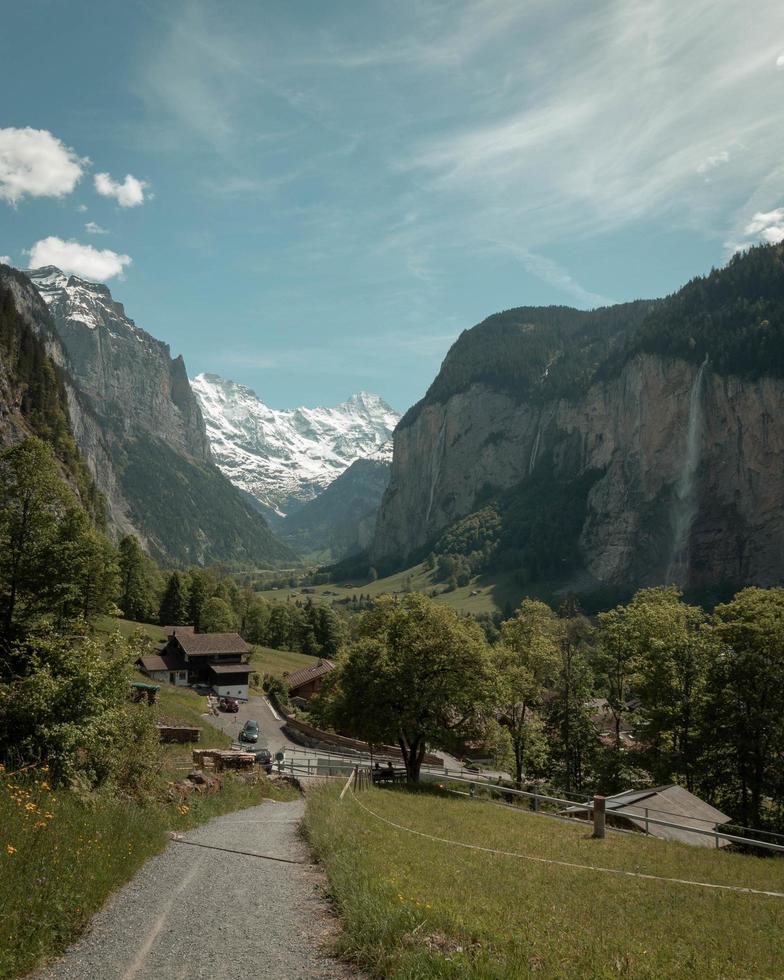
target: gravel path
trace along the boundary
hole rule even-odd
[[[268,803],[217,818],[181,836],[191,844],[173,841],[162,854],[149,861],[133,880],[121,889],[94,918],[89,933],[67,951],[63,958],[36,975],[41,980],[172,980],[274,977],[283,980],[306,978],[343,978],[357,975],[321,951],[322,941],[335,927],[320,893],[319,878],[296,831],[305,807],[301,800],[287,803]],[[268,860],[209,848],[224,848],[273,856],[285,861]]]

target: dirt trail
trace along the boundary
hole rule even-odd
[[[321,943],[335,926],[319,892],[319,879],[296,829],[303,815],[303,801],[284,803],[271,802],[214,819],[202,827],[183,835],[183,842],[173,841],[162,854],[152,859],[93,919],[91,930],[58,961],[35,976],[41,980],[183,980],[206,977],[218,980],[254,977],[301,978],[344,978],[357,975],[322,952]],[[247,853],[266,855],[277,860],[251,856]]]

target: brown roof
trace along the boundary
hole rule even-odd
[[[334,669],[334,663],[325,659],[323,659],[312,665],[300,669],[288,675],[285,679],[290,692],[325,674]]]
[[[143,669],[147,671],[178,670],[186,669],[187,666],[181,654],[177,651],[163,650],[160,654],[143,656],[137,659],[137,663],[141,665]]]
[[[166,636],[170,637],[176,633],[177,635],[186,634],[193,634],[196,628],[192,625],[168,625],[163,627]]]
[[[175,641],[189,657],[194,656],[222,654],[250,654],[250,648],[238,633],[228,633],[182,634],[178,632],[174,637]]]
[[[245,664],[211,664],[209,667],[210,671],[218,675],[229,674],[245,674],[256,673],[255,669]]]

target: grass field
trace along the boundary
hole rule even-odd
[[[363,811],[350,795],[340,802],[333,787],[307,795],[306,834],[329,875],[330,889],[344,924],[338,950],[377,977],[438,977],[515,978],[520,977],[751,978],[784,976],[784,899],[723,891],[570,868],[485,853],[418,837],[391,827]],[[558,861],[784,892],[784,861],[719,852],[629,835],[609,834],[602,842],[590,839],[587,827],[428,792],[381,789],[361,792],[357,798],[376,813],[397,824],[452,841],[470,843]]]
[[[424,564],[418,564],[409,569],[367,584],[353,583],[329,584],[312,587],[312,592],[304,593],[300,587],[269,590],[258,593],[271,600],[304,599],[309,596],[314,600],[330,602],[362,594],[374,597],[385,594],[398,594],[408,591],[417,591],[429,594],[436,589],[436,600],[460,611],[475,614],[502,611],[506,605],[517,606],[523,591],[509,575],[499,575],[492,578],[480,576],[466,586],[460,587],[451,592],[444,591],[444,583],[436,582],[432,573],[425,568]]]
[[[296,652],[278,650],[261,646],[253,646],[250,661],[253,666],[259,671],[260,675],[267,673],[277,676],[282,677],[284,673],[290,673],[303,667],[308,666],[316,662],[317,658]]]
[[[136,631],[140,631],[145,635],[156,641],[163,641],[165,636],[163,627],[153,624],[141,623],[110,616],[100,616],[96,621],[95,628],[98,633],[111,634],[118,631],[123,637],[131,637]]]

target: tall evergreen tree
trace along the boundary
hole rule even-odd
[[[192,569],[190,576],[190,584],[188,598],[188,614],[190,622],[194,627],[197,633],[203,631],[202,621],[203,609],[208,597],[207,585],[205,579],[204,573],[198,569]]]
[[[178,571],[174,571],[170,577],[159,610],[159,621],[161,625],[186,625],[188,621],[188,600],[186,587],[182,576]]]
[[[119,586],[119,595],[118,604],[125,618],[136,621],[149,621],[154,617],[156,600],[151,576],[150,561],[143,552],[136,537],[131,534],[121,538],[118,548]]]

